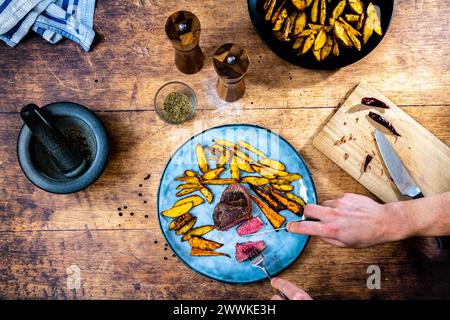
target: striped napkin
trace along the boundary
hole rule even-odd
[[[93,28],[93,20],[95,8],[95,0],[0,0],[0,39],[12,47],[16,46],[31,29],[50,43],[56,43],[65,37],[79,44],[85,51],[89,51],[95,35]]]

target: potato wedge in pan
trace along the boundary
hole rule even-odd
[[[279,14],[276,19],[274,23],[274,27],[271,29],[274,31],[280,31],[283,25],[288,16],[288,12],[286,8],[282,8],[281,12]]]
[[[321,49],[317,49],[319,50],[313,50],[313,55],[315,56],[316,60],[320,62],[321,60]]]
[[[167,217],[174,218],[178,217],[188,212],[193,207],[193,203],[192,202],[188,202],[177,206],[175,206],[169,209],[162,211],[161,214]]]
[[[354,47],[359,51],[361,51],[362,45],[361,47],[361,42],[359,40],[356,35],[355,35],[351,32],[347,32],[348,35],[352,42]]]
[[[217,178],[217,177],[226,169],[222,167],[220,168],[214,169],[207,171],[209,172],[204,173],[202,178],[205,180],[209,180]]]
[[[305,10],[306,6],[307,6],[306,1],[307,0],[291,0],[291,2],[298,11],[302,11]]]
[[[311,35],[312,34],[316,34],[317,32],[317,30],[309,29],[307,29],[303,31],[302,32],[300,35],[300,37],[307,37]]]
[[[365,19],[365,15],[363,12],[360,16],[358,21],[355,27],[359,32],[362,28],[363,28]]]
[[[312,22],[316,23],[318,20],[319,4],[319,0],[313,0],[312,6],[310,14],[310,18]]]
[[[298,15],[295,21],[294,27],[292,32],[294,37],[300,35],[306,26],[307,22],[307,16],[305,12],[302,12],[302,13]]]
[[[177,196],[179,197],[182,196],[186,195],[199,190],[203,187],[200,186],[199,187],[187,189],[183,189],[177,192],[176,195]]]
[[[335,20],[339,18],[344,11],[346,4],[346,0],[341,0],[335,7],[332,12],[331,18]]]
[[[206,226],[202,226],[194,228],[193,228],[184,234],[182,238],[182,242],[187,241],[192,237],[190,236],[202,236],[210,232],[216,228],[212,225],[204,225]]]
[[[320,23],[321,25],[325,25],[326,21],[326,6],[327,0],[321,0],[320,7]]]
[[[291,185],[281,185],[273,184],[272,187],[276,190],[288,192],[293,190],[295,188]]]
[[[301,49],[302,46],[304,42],[305,38],[303,37],[298,37],[295,41],[292,48],[293,50],[297,50]]]
[[[353,44],[347,33],[347,32],[344,27],[340,22],[336,21],[335,23],[334,30],[334,35],[339,41],[342,45],[348,48],[352,47],[354,45]]]
[[[272,195],[270,191],[264,188],[250,185],[250,188],[274,210],[278,212],[285,209],[285,207]]]
[[[190,220],[175,233],[178,235],[182,235],[186,233],[187,232],[192,229],[192,228],[195,224],[197,220],[197,217],[194,217]]]
[[[327,39],[325,44],[323,48],[321,50],[321,60],[322,60],[326,59],[329,55],[332,49],[333,45],[333,38],[329,35],[327,35]]]
[[[272,0],[270,3],[270,4],[267,9],[265,17],[265,21],[270,21],[273,14],[273,12],[277,2],[277,0]]]
[[[269,179],[262,177],[246,176],[241,179],[241,183],[252,184],[250,185],[260,186],[265,185],[269,183]]]
[[[316,24],[308,23],[308,27],[313,30],[317,31],[324,30],[326,32],[330,32],[332,28],[332,26],[325,26]]]
[[[374,30],[374,20],[373,18],[368,16],[365,20],[365,23],[363,29],[363,40],[364,44],[367,43],[367,42],[372,35]]]
[[[189,240],[189,245],[194,248],[200,248],[198,249],[208,250],[212,251],[219,248],[223,246],[223,244],[210,240],[208,240],[198,236],[192,236]]]
[[[383,35],[381,25],[381,23],[375,8],[372,2],[370,2],[367,8],[367,15],[373,19],[373,29],[377,34],[381,36]]]
[[[275,24],[275,22],[280,14],[281,14],[282,11],[285,7],[286,0],[283,0],[283,1],[272,16],[271,19],[272,24]]]
[[[306,8],[308,8],[313,2],[313,0],[306,0]]]
[[[285,197],[279,192],[275,190],[272,190],[272,195],[284,206],[290,211],[297,215],[301,216],[303,213],[303,206],[294,201],[291,200]]]
[[[342,24],[344,28],[347,32],[348,34],[352,34],[356,36],[361,36],[361,33],[355,29],[346,21],[341,17],[340,16],[339,20]]]
[[[203,181],[203,185],[226,185],[231,184],[236,182],[236,180],[231,178],[221,178],[219,179],[205,180]]]
[[[302,51],[302,55],[307,53],[312,47],[314,43],[315,39],[315,34],[313,33],[311,33],[306,39],[303,46]]]
[[[202,187],[200,190],[200,191],[205,197],[208,202],[211,203],[213,202],[214,197],[211,191],[206,187]]]
[[[202,173],[207,173],[205,172],[209,171],[209,168],[204,151],[204,150],[201,144],[197,144],[195,148],[195,151],[197,158],[199,168]]]
[[[272,3],[273,0],[265,0],[263,7],[264,10],[267,11]]]
[[[289,38],[293,29],[297,15],[297,13],[296,12],[292,12],[288,17],[285,22],[284,27],[282,30],[283,36],[285,38]]]
[[[320,60],[320,49],[322,49],[325,44],[327,37],[326,33],[322,28],[318,33],[315,40],[313,49],[314,51],[319,50],[319,62]],[[284,168],[283,168],[277,168],[275,169],[284,170]]]
[[[332,52],[333,56],[337,56],[336,57],[340,55],[339,46],[338,41],[334,35],[333,36],[333,43]]]
[[[349,8],[350,6],[351,10],[358,14],[362,14],[363,12],[363,5],[361,1],[362,0],[348,0]]]
[[[345,16],[344,16],[346,21],[350,23],[355,23],[359,21],[360,17],[360,15],[354,14],[345,14]]]
[[[266,217],[273,227],[273,228],[277,229],[281,227],[286,220],[283,216],[278,213],[271,208],[263,201],[258,198],[258,197],[251,195],[251,197]]]
[[[206,250],[197,248],[191,248],[190,255],[193,256],[224,256],[230,258],[230,257],[228,254],[215,251]]]
[[[198,195],[193,195],[181,199],[176,202],[175,203],[173,206],[178,206],[185,203],[191,202],[193,203],[193,207],[197,206],[203,203],[204,203],[204,201],[202,197]]]
[[[182,215],[174,219],[173,219],[169,225],[169,230],[173,230],[177,231],[190,221],[193,217],[190,213],[186,213]]]
[[[286,198],[295,202],[302,206],[304,208],[306,205],[305,201],[301,198],[300,197],[295,195],[291,193],[285,193]]]
[[[240,140],[242,141],[238,141],[238,145],[247,150],[253,153],[259,157],[262,158],[266,158],[267,156],[262,152],[251,145],[252,144],[246,143],[247,142]]]

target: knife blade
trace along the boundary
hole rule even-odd
[[[416,197],[420,197],[421,193],[420,189],[403,164],[395,151],[389,142],[385,137],[379,130],[375,130],[375,138],[380,152],[384,162],[395,184],[402,195],[407,196],[414,198]]]
[[[382,158],[396,186],[402,195],[416,199],[424,197],[420,189],[403,164],[392,146],[382,133],[378,130],[375,130],[375,138]],[[435,237],[436,240],[440,249],[450,249],[450,237],[446,236],[442,236],[440,237]]]

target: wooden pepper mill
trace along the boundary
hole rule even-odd
[[[200,32],[201,28],[199,19],[192,13],[185,11],[179,11],[174,13],[166,20],[165,31],[175,50],[175,64],[180,71],[187,74],[194,74],[202,69],[204,62],[204,56],[199,46]]]
[[[219,77],[217,84],[217,92],[220,98],[226,101],[231,102],[235,101],[241,98],[245,91],[245,82],[244,77],[248,69],[249,61],[246,51],[236,44],[229,43],[223,45],[215,52],[213,60],[214,67]]]

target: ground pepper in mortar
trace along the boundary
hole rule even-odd
[[[167,95],[164,101],[164,111],[166,112],[166,116],[169,121],[175,123],[180,123],[188,119],[192,111],[192,107],[189,98],[184,94],[177,92],[172,92]]]

